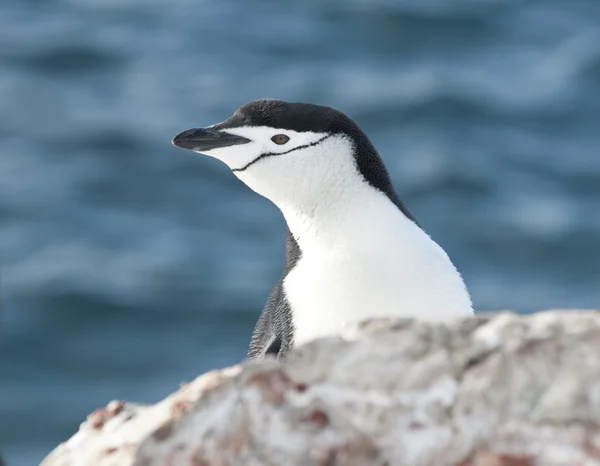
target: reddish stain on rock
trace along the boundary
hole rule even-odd
[[[311,411],[302,417],[302,421],[306,421],[310,422],[314,424],[319,428],[323,428],[329,424],[329,418],[327,414],[321,410],[317,409]]]
[[[111,417],[115,416],[121,412],[124,408],[125,404],[123,401],[116,401],[118,402],[110,403],[107,407],[107,414]]]
[[[255,385],[260,389],[263,400],[268,403],[279,405],[283,404],[285,397],[285,392],[290,388],[297,386],[286,373],[281,370],[276,371],[262,372],[258,372],[251,375],[248,380],[248,385]]]
[[[124,409],[125,403],[121,401],[116,402],[111,402],[107,407],[103,408],[99,408],[92,412],[88,417],[88,421],[93,429],[101,429],[108,420],[118,414]]]
[[[200,452],[195,452],[190,459],[190,465],[193,466],[213,466],[209,460]]]
[[[600,444],[595,443],[592,438],[590,434],[588,434],[585,439],[584,445],[584,449],[591,457],[596,458],[600,458]]]
[[[533,466],[534,460],[532,456],[528,455],[521,455],[503,454],[499,454],[498,457],[498,461],[499,466]]]
[[[299,392],[304,392],[308,389],[308,385],[305,383],[298,383],[297,385],[296,383],[295,389]]]
[[[108,418],[105,408],[99,408],[94,411],[88,416],[88,421],[93,429],[101,429]]]
[[[180,399],[174,401],[171,407],[171,416],[174,418],[178,418],[187,411],[191,408],[192,404],[190,400]]]
[[[493,452],[487,449],[483,449],[477,451],[467,459],[459,464],[459,466],[534,466],[534,457],[530,455],[523,455]]]
[[[317,453],[315,458],[318,465],[321,466],[352,465],[383,465],[388,464],[382,460],[378,447],[374,444],[373,440],[367,437],[355,438],[344,444],[339,445]]]

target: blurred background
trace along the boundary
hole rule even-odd
[[[220,122],[245,102],[262,97],[327,104],[348,113],[367,132],[387,164],[398,192],[426,230],[445,248],[463,274],[478,310],[511,309],[526,313],[547,308],[597,308],[600,304],[600,3],[596,0],[426,0],[201,1],[197,0],[1,0],[0,5],[0,237],[2,319],[0,345],[0,445],[9,466],[37,464],[55,445],[72,435],[89,412],[115,398],[153,403],[202,372],[243,360],[253,325],[283,266],[285,223],[275,207],[245,187],[218,161],[173,148],[169,140],[182,129]]]

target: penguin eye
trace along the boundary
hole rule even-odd
[[[283,134],[277,134],[271,138],[272,141],[277,144],[280,145],[286,144],[290,139],[287,135]]]

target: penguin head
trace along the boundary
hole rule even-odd
[[[388,188],[392,190],[387,173],[378,155],[365,135],[351,119],[341,112],[328,107],[302,103],[288,103],[280,100],[260,99],[249,103],[241,107],[227,120],[211,126],[186,130],[177,135],[171,143],[175,146],[211,156],[224,162],[236,176],[252,189],[278,205],[304,200],[312,204],[333,189],[345,189],[354,184],[372,182],[368,178],[374,176]]]

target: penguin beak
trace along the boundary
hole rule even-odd
[[[172,141],[173,146],[198,152],[204,152],[216,149],[235,145],[244,144],[251,142],[249,139],[222,131],[217,130],[209,127],[210,128],[195,128],[184,131],[177,135]]]

